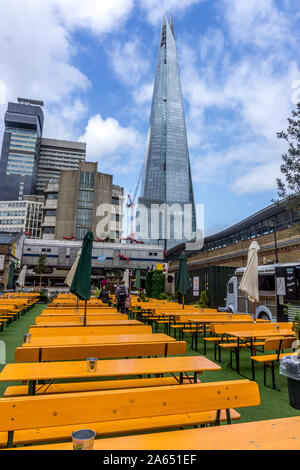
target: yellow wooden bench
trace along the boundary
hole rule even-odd
[[[85,326],[79,327],[73,326],[61,328],[60,327],[44,328],[30,328],[29,333],[34,337],[66,336],[95,335],[100,336],[104,335],[125,334],[152,334],[152,327],[149,325],[108,326],[90,326]]]
[[[88,357],[96,357],[100,359],[110,358],[143,357],[182,355],[186,353],[186,342],[172,341],[173,342],[149,343],[131,343],[75,346],[76,345],[62,346],[48,346],[40,347],[36,346],[20,347],[16,348],[15,353],[15,362],[37,362],[50,361],[86,359]]]
[[[98,436],[125,434],[205,424],[208,419],[216,418],[216,424],[220,424],[221,410],[226,410],[227,423],[231,423],[231,409],[259,405],[260,399],[258,385],[254,382],[246,380],[221,382],[186,385],[131,389],[70,394],[27,397],[6,398],[0,399],[0,439],[2,443],[6,441],[9,448],[18,443],[52,442],[62,440],[70,440],[72,431],[82,428],[90,428],[96,431]]]
[[[43,384],[36,385],[35,395],[41,395],[72,393],[94,391],[111,390],[148,387],[172,385],[178,385],[179,381],[174,377],[154,377],[156,378],[134,379],[110,380],[82,382],[61,383]],[[17,386],[11,386],[7,387],[4,393],[3,397],[9,397],[28,396],[28,385],[21,385]]]
[[[291,353],[282,353],[283,350],[292,348],[296,341],[294,337],[289,338],[285,338],[281,337],[283,338],[267,339],[264,344],[264,351],[277,351],[276,354],[272,354],[251,356],[252,364],[252,377],[255,381],[255,369],[254,365],[255,363],[264,365],[264,384],[266,387],[266,378],[267,368],[271,368],[272,382],[272,389],[280,391],[276,383],[275,378],[275,369],[279,362],[282,357]]]

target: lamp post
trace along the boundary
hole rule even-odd
[[[272,218],[271,220],[273,224],[274,232],[273,230],[274,236],[275,253],[275,255],[276,263],[278,264],[279,263],[278,258],[278,254],[277,237],[277,225],[276,216],[273,220]]]

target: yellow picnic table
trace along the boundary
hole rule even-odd
[[[232,336],[237,338],[236,357],[236,371],[240,374],[240,360],[239,362],[240,344],[250,342],[251,357],[254,353],[254,345],[253,343],[256,338],[265,338],[293,336],[295,334],[291,328],[279,328],[274,325],[270,324],[270,328],[258,329],[249,329],[248,331],[246,325],[244,329],[239,330],[241,331],[237,331],[230,329],[230,325],[228,325],[228,329],[225,330],[225,335]],[[252,365],[253,368],[253,362]]]
[[[165,334],[141,334],[129,335],[131,334],[124,335],[121,334],[117,335],[88,336],[84,335],[70,336],[32,337],[30,343],[23,343],[22,347],[29,347],[36,346],[40,347],[45,346],[90,345],[101,344],[110,344],[155,342],[175,342],[175,339]]]
[[[182,357],[146,358],[134,359],[124,359],[99,361],[94,372],[88,371],[86,361],[51,362],[37,363],[15,363],[7,364],[0,374],[0,382],[28,381],[29,385],[28,390],[30,395],[35,394],[36,386],[36,382],[40,380],[80,379],[91,378],[101,379],[111,377],[160,374],[159,375],[180,373],[178,383],[183,383],[183,373],[194,372],[194,382],[197,383],[197,374],[206,371],[213,371],[220,370],[221,367],[205,357],[199,356],[184,356]],[[47,389],[48,385],[39,386],[40,393]]]

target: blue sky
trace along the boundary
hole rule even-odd
[[[287,118],[300,97],[300,74],[299,37],[300,3],[293,0],[64,0],[0,0],[0,115],[4,115],[7,102],[20,96],[45,100],[45,136],[87,141],[87,160],[98,161],[98,170],[114,175],[114,182],[125,187],[125,194],[135,186],[144,159],[162,15],[173,13],[185,107],[195,200],[205,205],[205,234],[213,233],[233,224],[268,205],[276,195],[275,179],[279,174],[281,155],[286,147],[276,137],[276,133],[286,128]],[[1,118],[0,129],[2,135],[3,125]]]

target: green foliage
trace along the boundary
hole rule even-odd
[[[95,287],[93,290],[93,295],[97,297],[98,298],[99,298],[100,292],[101,292],[99,288]]]
[[[201,308],[207,308],[209,305],[209,299],[206,292],[204,291],[203,290],[200,294],[200,298],[198,303],[197,301],[194,305],[199,306]]]
[[[156,299],[159,299],[161,294],[165,291],[165,278],[162,272],[156,271],[158,272],[154,272],[152,278],[152,297]]]
[[[39,293],[40,294],[39,303],[48,304],[50,300],[49,299],[49,298],[44,290],[40,290]]]
[[[298,315],[297,314],[294,318],[293,325],[293,329],[297,334],[299,337],[300,333],[300,316]]]
[[[152,297],[152,277],[153,273],[151,272],[147,272],[146,275],[145,286],[146,294],[148,297]]]
[[[140,291],[138,297],[138,299],[136,300],[143,302],[148,302],[149,300],[144,292]]]
[[[48,271],[47,260],[45,255],[41,254],[38,258],[37,262],[37,266],[35,268],[35,272],[39,274],[43,274],[47,272]]]
[[[284,179],[278,178],[277,183],[278,194],[280,198],[290,197],[299,193],[300,191],[300,170],[299,172],[300,164],[300,103],[298,103],[296,109],[292,111],[292,117],[288,119],[288,130],[277,133],[277,137],[286,141],[288,145],[287,153],[283,154],[282,157],[283,162],[280,169]],[[299,199],[298,204],[299,206]]]
[[[160,300],[175,301],[176,299],[175,300],[175,295],[171,294],[169,294],[162,292],[164,293],[161,293],[159,298]]]

